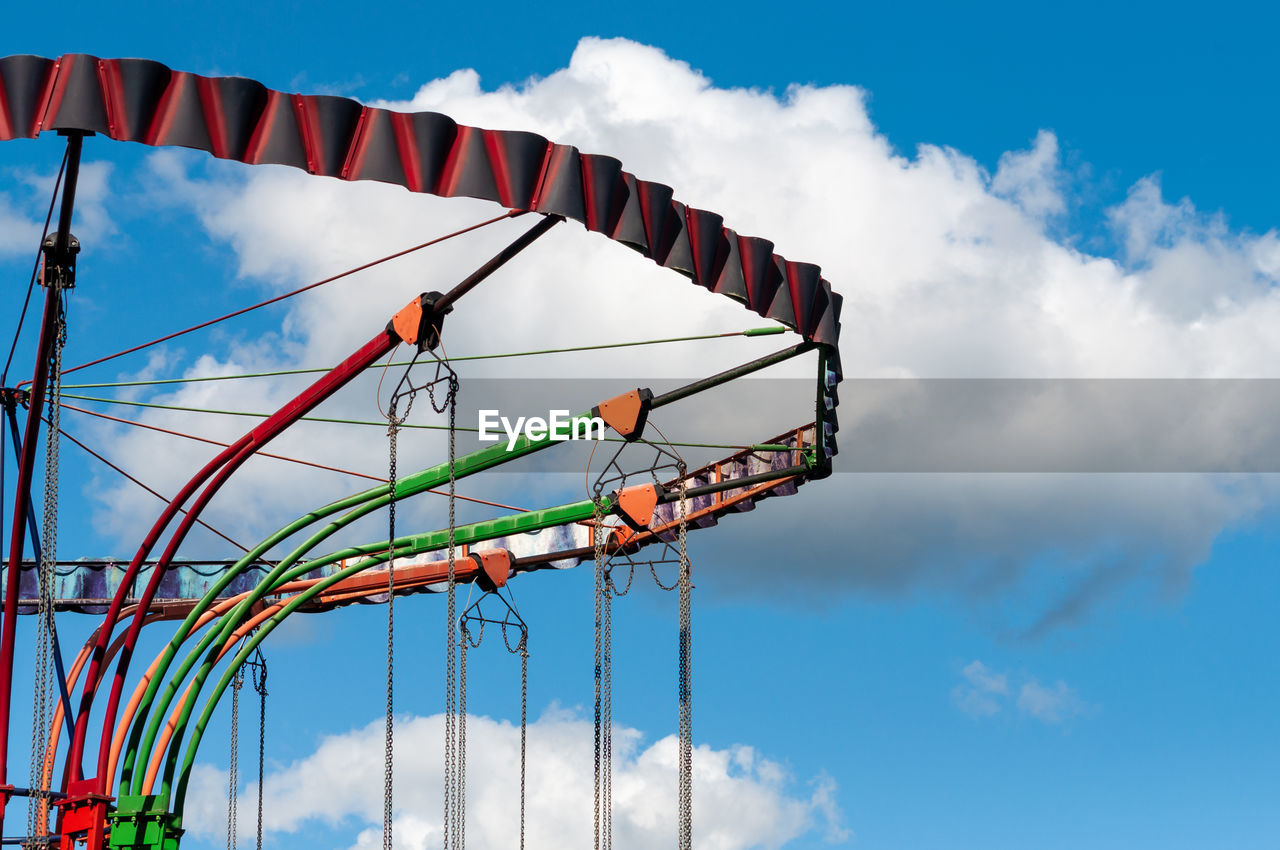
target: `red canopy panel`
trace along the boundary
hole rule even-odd
[[[154,60],[101,58],[70,53],[56,60],[32,56],[0,57],[0,139],[34,138],[44,131],[79,130],[154,146],[182,146],[250,164],[275,163],[345,180],[376,180],[443,197],[467,196],[495,202],[512,209],[562,215],[633,248],[660,265],[679,271],[701,286],[734,299],[761,316],[778,321],[808,340],[836,348],[841,300],[816,265],[786,260],[774,253],[770,241],[737,234],[715,213],[689,208],[674,199],[671,187],[636,179],[613,157],[584,153],[529,132],[480,129],[458,124],[440,113],[400,113],[368,107],[343,97],[285,94],[241,77],[206,77],[172,70]]]

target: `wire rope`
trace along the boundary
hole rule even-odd
[[[451,358],[451,362],[476,361],[604,350],[744,336],[770,335],[785,332],[785,327],[777,326],[722,333],[611,343],[525,351],[460,356]],[[70,389],[87,389],[154,386],[314,374],[329,371],[324,367],[316,367],[235,374],[129,381],[103,382],[65,385]],[[411,362],[388,363],[387,367],[410,366]]]
[[[295,296],[354,274],[495,223],[525,213],[518,211],[510,211],[503,214],[442,236],[382,257],[296,289],[192,326],[165,335],[109,355],[98,358],[65,370],[68,374],[118,358],[176,338]]]

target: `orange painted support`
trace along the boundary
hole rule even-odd
[[[634,441],[642,435],[652,399],[652,393],[647,389],[635,389],[599,404],[594,411],[607,425],[626,440]]]
[[[652,520],[658,501],[658,490],[655,484],[649,483],[625,488],[617,491],[617,499],[619,514],[626,523],[638,532],[644,531]]]

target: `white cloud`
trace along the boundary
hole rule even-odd
[[[952,699],[961,710],[974,717],[982,717],[994,715],[1001,710],[1000,698],[1008,694],[1007,676],[1002,673],[995,673],[979,660],[974,660],[961,671],[964,682],[955,686],[952,691]]]
[[[1059,679],[1053,686],[1044,686],[1034,677],[1026,679],[1016,690],[1016,699],[1012,699],[1015,689],[1011,689],[1007,673],[995,671],[976,658],[961,670],[962,681],[952,688],[951,699],[958,709],[974,718],[990,717],[1000,713],[1011,702],[1018,711],[1047,725],[1061,725],[1091,709],[1065,681]]]
[[[971,685],[987,693],[1008,694],[1007,676],[1002,673],[997,673],[993,671],[980,661],[976,660],[965,667],[962,672]]]
[[[1031,150],[1008,152],[1001,155],[998,167],[991,181],[991,190],[996,194],[1013,200],[1030,216],[1040,218],[1062,213],[1066,208],[1061,186],[1061,165],[1058,141],[1052,133],[1042,130],[1037,134]]]
[[[698,846],[712,850],[779,847],[814,831],[832,843],[848,839],[833,780],[824,774],[814,778],[811,793],[804,794],[781,766],[744,745],[718,750],[703,745],[694,749],[695,836]],[[382,722],[378,720],[361,729],[324,738],[312,754],[266,776],[264,829],[276,840],[304,829],[325,829],[334,845],[346,841],[357,847],[378,847],[381,841],[383,771]],[[568,713],[552,710],[529,726],[527,845],[532,849],[590,845],[592,829],[593,769],[593,724]],[[648,743],[636,729],[615,727],[614,832],[616,845],[639,848],[670,846],[676,834],[677,740],[672,736]],[[519,726],[483,717],[468,718],[468,845],[480,848],[514,847],[518,833]],[[442,715],[397,719],[394,834],[397,848],[440,847],[442,798]],[[216,843],[225,830],[227,772],[202,764],[195,771],[184,823],[192,838]],[[243,790],[238,805],[243,813],[257,807],[255,782]],[[242,837],[250,837],[255,825],[240,817]]]
[[[1280,369],[1280,244],[1274,231],[1260,236],[1230,231],[1221,217],[1201,215],[1190,201],[1166,202],[1155,179],[1143,181],[1110,217],[1127,247],[1125,258],[1088,255],[1046,229],[1069,205],[1058,141],[1041,131],[1028,151],[1007,152],[994,176],[961,151],[924,145],[908,157],[894,150],[869,120],[863,91],[851,86],[792,86],[784,92],[721,88],[683,62],[626,40],[583,39],[564,70],[488,92],[472,70],[427,83],[398,109],[438,109],[470,124],[535,130],[583,149],[617,155],[636,175],[670,183],[687,203],[721,212],[738,232],[766,236],[788,257],[818,262],[845,298],[842,358],[849,375],[951,377],[1266,377]],[[1021,591],[1038,569],[1059,572],[1058,591],[1036,599],[1029,621],[1001,625],[1033,634],[1075,618],[1095,600],[1140,580],[1161,591],[1181,586],[1223,528],[1250,520],[1275,502],[1270,480],[1199,476],[835,476],[795,499],[765,503],[770,522],[726,522],[716,534],[716,551],[747,553],[733,590],[755,593],[778,558],[794,559],[825,584],[891,591],[938,586],[976,600]],[[190,165],[204,160],[164,153],[152,159],[157,180],[173,202],[194,210],[213,239],[234,249],[242,273],[271,295],[496,213],[492,205],[411,195],[397,188],[313,178],[289,169],[209,167],[208,178]],[[751,315],[573,224],[566,223],[476,292],[450,317],[447,334],[452,354],[754,326]],[[449,285],[527,223],[518,219],[292,301],[277,334],[214,353],[184,370],[189,374],[335,362],[370,335],[414,292]],[[255,460],[210,517],[247,537],[259,536],[320,500],[355,489],[349,484]],[[463,378],[499,374],[698,376],[750,356],[745,344],[616,354],[536,364],[467,365]],[[309,425],[282,439],[279,450],[375,472],[386,466],[384,441],[350,439],[350,430]],[[299,383],[204,385],[165,395],[173,403],[266,410],[282,403]],[[154,509],[145,496],[102,482],[100,524],[124,540],[136,539]],[[334,414],[376,419],[372,382],[366,381],[330,405]],[[171,492],[207,453],[199,447],[176,447],[158,489]],[[111,432],[124,465],[136,467],[154,451],[155,438]],[[414,435],[405,464],[443,456],[439,439]],[[200,421],[201,432],[226,439],[244,424]],[[857,422],[846,419],[839,438],[845,452],[857,451]],[[504,475],[490,486],[511,492],[544,486]],[[149,412],[142,418],[170,425],[176,417]]]
[[[1059,680],[1052,686],[1044,686],[1034,679],[1023,684],[1019,691],[1017,703],[1018,708],[1033,717],[1047,724],[1059,725],[1086,711],[1088,707],[1064,681]]]
[[[0,257],[27,254],[34,257],[39,242],[41,230],[40,224],[17,208],[12,198],[4,194],[0,194]]]
[[[27,255],[34,260],[56,179],[55,174],[41,174],[26,170],[15,173],[15,182],[23,188],[18,195],[0,192],[0,258]],[[101,246],[109,236],[115,233],[115,225],[106,208],[110,195],[110,180],[113,170],[112,163],[85,161],[81,167],[75,201],[75,215],[73,231],[83,244],[96,243]],[[55,206],[50,226],[51,231],[56,230],[58,210]]]

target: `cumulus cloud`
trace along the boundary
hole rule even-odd
[[[1031,216],[1041,218],[1065,212],[1066,206],[1061,186],[1062,170],[1058,141],[1052,133],[1042,130],[1037,135],[1030,150],[1007,152],[1001,155],[997,170],[991,181],[991,192],[1010,199]]]
[[[1042,685],[1035,677],[1025,679],[1016,689],[1010,686],[1010,674],[995,671],[976,658],[961,670],[961,682],[954,686],[951,693],[952,702],[958,709],[974,718],[992,717],[1011,706],[1021,713],[1047,725],[1061,725],[1090,710],[1090,706],[1079,697],[1076,691],[1061,679],[1051,686]]]
[[[779,847],[810,833],[830,843],[851,838],[835,799],[835,781],[825,774],[811,778],[807,789],[778,764],[745,745],[719,750],[704,745],[694,748],[695,837],[699,846],[725,850]],[[266,776],[264,828],[273,842],[284,843],[311,827],[326,830],[334,842],[348,842],[353,848],[380,847],[383,800],[382,721],[376,721],[361,729],[326,737],[311,754]],[[593,725],[575,714],[552,709],[529,726],[527,846],[533,849],[591,845],[593,774]],[[634,728],[614,727],[614,835],[618,847],[669,847],[676,834],[677,740],[672,736],[649,742]],[[468,720],[468,845],[484,848],[511,847],[518,843],[518,802],[519,727],[484,716]],[[397,848],[429,848],[441,846],[443,716],[398,718],[393,833]],[[194,772],[184,824],[193,838],[215,843],[225,831],[227,773],[202,764]],[[256,807],[257,788],[254,782],[244,789],[238,804],[243,812]],[[250,837],[255,826],[240,818],[242,837]]]
[[[1231,231],[1223,217],[1200,213],[1190,200],[1167,201],[1155,177],[1136,184],[1126,201],[1108,214],[1124,256],[1089,255],[1054,233],[1072,200],[1057,138],[1029,127],[1030,148],[1006,153],[993,174],[959,150],[925,145],[907,154],[894,149],[870,121],[865,92],[853,86],[792,86],[781,92],[727,88],[654,48],[623,40],[583,39],[566,67],[542,78],[487,90],[473,70],[424,83],[411,100],[383,104],[405,110],[435,109],[480,126],[524,129],[619,158],[638,175],[672,184],[680,200],[719,212],[741,233],[767,236],[789,257],[818,262],[845,298],[841,352],[847,374],[868,377],[1272,377],[1280,360],[1280,241],[1274,231],[1260,235]],[[1137,581],[1162,593],[1181,586],[1224,528],[1250,521],[1275,502],[1275,485],[1262,477],[1006,475],[837,475],[795,498],[765,503],[770,521],[722,523],[713,551],[740,558],[734,592],[776,591],[771,566],[785,556],[825,585],[896,593],[930,587],[980,600],[1047,584],[1030,580],[1051,571],[1057,578],[1009,629],[1032,636],[1071,621],[1099,600]],[[499,212],[485,203],[414,196],[391,186],[345,184],[279,168],[238,169],[166,152],[151,158],[152,180],[171,203],[195,212],[210,238],[234,251],[241,275],[273,294]],[[722,331],[756,324],[751,315],[575,225],[566,223],[475,293],[449,318],[452,355],[563,343]],[[528,223],[518,219],[298,299],[276,332],[174,366],[181,375],[334,363],[361,342],[413,293],[455,281]],[[761,351],[736,344],[622,353],[544,364],[467,365],[463,376],[622,375],[697,377]],[[263,533],[320,500],[352,488],[329,477],[281,475],[268,461],[255,461],[229,496],[214,503],[213,515],[247,537]],[[282,440],[283,450],[376,472],[385,466],[385,444],[378,439],[350,440],[348,431],[311,426]],[[285,401],[297,382],[186,388],[163,395],[169,403],[266,410]],[[100,522],[123,541],[138,536],[145,497],[102,481]],[[326,407],[333,414],[377,418],[372,380]],[[159,489],[172,491],[206,454],[200,447],[177,446]],[[148,456],[154,438],[111,432],[124,463]],[[442,457],[442,441],[427,435],[409,443],[407,463]],[[546,482],[508,478],[484,486],[510,496],[547,490]],[[858,451],[859,421],[847,418],[838,437],[844,452]],[[210,437],[229,438],[242,423],[201,426]],[[1034,427],[1041,410],[1009,411]],[[173,418],[154,411],[143,417],[164,425]]]

